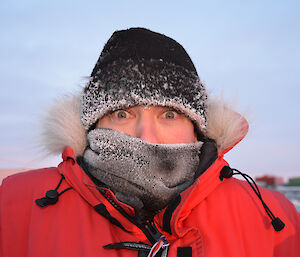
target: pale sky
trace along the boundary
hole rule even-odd
[[[0,169],[13,168],[36,168],[57,165],[60,161],[60,156],[42,159],[43,154],[35,146],[38,138],[39,118],[54,99],[62,95],[79,91],[84,82],[84,77],[89,76],[105,43],[114,31],[134,27],[145,27],[164,34],[173,38],[184,46],[194,62],[201,79],[205,82],[210,93],[217,96],[223,94],[226,100],[244,114],[251,124],[248,136],[224,158],[234,167],[253,176],[265,174],[272,174],[285,177],[300,176],[298,157],[300,122],[300,104],[298,99],[300,94],[300,17],[300,1],[196,1],[109,1],[78,1],[2,0],[0,4],[0,74],[1,93],[0,100]]]

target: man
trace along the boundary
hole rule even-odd
[[[299,215],[293,206],[282,194],[253,186],[246,175],[230,168],[223,156],[247,134],[248,125],[245,119],[221,103],[208,98],[204,87],[189,56],[181,45],[169,37],[141,28],[133,28],[114,33],[105,46],[87,84],[80,96],[67,97],[56,103],[46,119],[44,133],[45,147],[53,153],[63,152],[63,160],[58,167],[38,170],[12,176],[3,181],[0,200],[1,254],[6,257],[13,256],[176,256],[299,256]],[[235,173],[245,177],[249,183],[232,178]]]

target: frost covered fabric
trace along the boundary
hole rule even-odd
[[[90,79],[83,91],[81,99],[81,120],[84,127],[87,130],[99,119],[109,112],[122,108],[132,107],[138,105],[152,105],[169,106],[181,111],[194,121],[200,131],[204,132],[206,125],[206,114],[207,108],[206,104],[207,96],[204,84],[201,82],[193,63],[186,51],[178,42],[162,34],[143,28],[132,28],[127,30],[115,31],[105,45],[91,74]]]
[[[155,105],[172,107],[182,112],[195,122],[198,128],[203,131],[206,125],[206,105],[207,95],[204,86],[195,72],[188,70],[181,66],[165,62],[162,60],[142,60],[138,61],[129,59],[130,60],[119,60],[107,65],[102,69],[97,71],[85,88],[81,100],[81,120],[86,130],[99,119],[109,112],[124,108],[140,105]]]
[[[130,136],[121,132],[108,129],[96,129],[89,132],[88,137],[89,146],[84,153],[83,157],[85,162],[88,166],[89,172],[99,180],[110,187],[115,193],[117,198],[121,201],[126,203],[139,210],[143,209],[153,213],[165,207],[167,203],[179,193],[188,187],[193,183],[194,177],[199,161],[199,152],[203,142],[198,142],[187,144],[152,144]]]

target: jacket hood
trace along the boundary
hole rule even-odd
[[[82,155],[86,147],[87,143],[86,137],[87,133],[82,124],[80,118],[80,95],[68,95],[56,100],[52,106],[48,110],[43,118],[40,139],[40,145],[48,154],[61,154],[66,147],[71,147],[74,151],[76,157]],[[204,131],[205,136],[214,140],[217,145],[219,155],[223,155],[244,138],[248,130],[248,124],[245,118],[230,108],[228,106],[222,99],[209,99],[208,101],[207,118],[207,125],[205,133]]]

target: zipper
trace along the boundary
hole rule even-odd
[[[159,241],[162,236],[162,235],[155,225],[152,219],[152,221],[147,220],[145,224],[144,225],[139,227],[143,232],[146,236],[152,245]]]
[[[152,220],[146,220],[146,222],[142,224],[138,224],[135,220],[134,218],[127,214],[127,212],[121,207],[107,194],[103,188],[99,187],[96,188],[100,191],[100,192],[116,210],[132,223],[140,229],[145,235],[152,245],[159,241],[162,236],[162,235],[155,225],[154,221]]]

